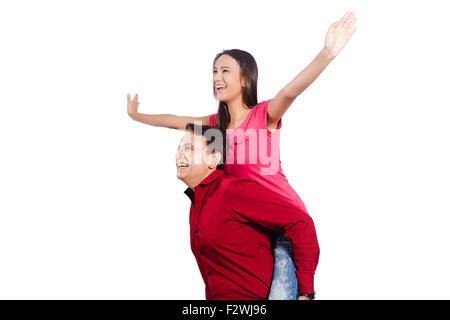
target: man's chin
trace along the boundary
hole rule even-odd
[[[181,180],[184,180],[187,176],[188,178],[189,172],[186,170],[180,169],[182,170],[177,170],[177,178]]]

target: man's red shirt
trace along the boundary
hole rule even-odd
[[[191,247],[206,286],[206,299],[224,299],[235,300],[267,298],[271,284],[273,269],[273,253],[271,245],[271,231],[285,229],[285,237],[291,240],[294,260],[300,293],[314,293],[314,275],[319,256],[319,248],[313,221],[307,213],[294,204],[254,182],[223,174],[223,170],[215,170],[193,189],[188,188],[185,192],[192,201],[190,212],[190,229]]]

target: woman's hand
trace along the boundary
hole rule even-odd
[[[171,129],[186,130],[187,123],[201,122],[203,126],[204,125],[210,125],[210,116],[198,117],[188,117],[178,116],[170,114],[149,114],[137,113],[139,104],[138,94],[137,93],[131,101],[129,92],[127,95],[127,108],[128,114],[133,120],[137,121],[153,126],[171,128]]]
[[[327,32],[324,44],[324,49],[327,53],[331,59],[334,59],[345,46],[349,40],[353,35],[356,31],[356,26],[354,26],[356,19],[354,12],[347,12],[341,19],[331,24]]]
[[[129,116],[133,118],[137,113],[137,110],[139,105],[138,94],[136,94],[134,98],[131,101],[130,96],[130,95],[128,92],[127,97],[127,109]]]

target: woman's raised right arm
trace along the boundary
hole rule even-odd
[[[153,126],[164,127],[168,128],[181,130],[185,130],[187,123],[201,122],[203,126],[204,125],[210,125],[209,116],[200,117],[196,117],[178,116],[170,114],[146,114],[138,113],[137,111],[139,104],[138,95],[136,94],[134,98],[130,100],[130,93],[127,96],[128,103],[127,104],[127,110],[130,117],[134,120]]]

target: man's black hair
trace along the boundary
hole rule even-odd
[[[186,131],[189,131],[195,134],[200,134],[205,137],[207,146],[210,153],[215,152],[219,152],[221,155],[221,159],[219,163],[216,168],[219,169],[224,169],[224,165],[226,162],[226,157],[228,150],[227,136],[225,131],[216,127],[205,125],[199,125],[192,123],[188,123],[186,126]]]

